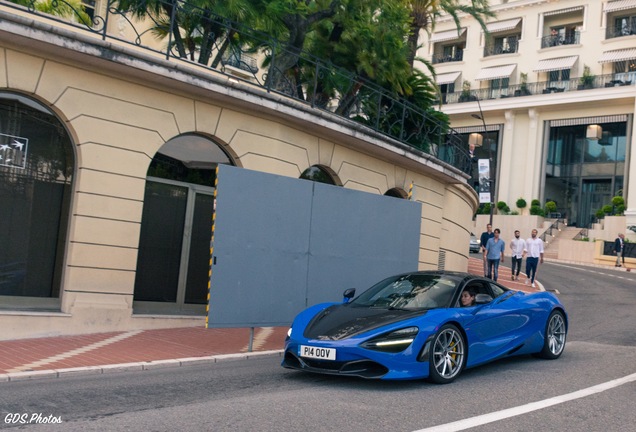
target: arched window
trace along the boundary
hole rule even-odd
[[[326,184],[337,185],[335,178],[335,173],[331,172],[328,168],[318,165],[313,165],[308,168],[302,172],[299,178],[313,181]]]
[[[74,166],[74,155],[71,140],[65,128],[55,115],[43,105],[25,96],[0,91],[0,219],[2,223],[0,231],[0,296],[8,296],[0,301],[0,305],[12,308],[19,304],[28,307],[59,307],[59,299]],[[32,297],[28,302],[10,297]]]
[[[218,164],[232,164],[231,158],[213,141],[200,135],[188,134],[171,139],[163,145],[152,160],[147,175],[134,293],[134,309],[136,313],[153,312],[204,314],[207,301],[212,218],[214,210],[214,192],[215,172]]]
[[[406,199],[408,195],[403,189],[399,188],[393,188],[388,190],[387,190],[384,195],[393,197],[397,198]]]

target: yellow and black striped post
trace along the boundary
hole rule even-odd
[[[413,198],[413,191],[414,187],[413,180],[410,184],[408,194],[408,200],[412,200]]]
[[[210,299],[211,281],[213,261],[214,247],[214,233],[215,229],[216,209],[217,196],[218,178],[219,170],[218,165],[215,171],[215,176],[213,198],[213,210],[211,228],[210,251],[209,269],[208,276],[208,284],[207,297],[206,312],[205,327],[209,329],[208,325],[210,304]]]

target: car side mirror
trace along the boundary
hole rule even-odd
[[[493,299],[490,295],[486,294],[476,294],[475,299],[475,304],[485,304],[491,302]]]
[[[350,289],[346,289],[343,294],[343,303],[347,303],[354,297],[356,290],[355,288],[348,288]]]

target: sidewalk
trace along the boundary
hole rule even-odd
[[[259,355],[281,355],[288,327],[256,327],[250,353],[250,328],[207,329],[200,327],[153,330],[139,330],[71,336],[0,341],[0,381],[24,380],[44,377],[51,378],[74,374],[99,374],[111,371],[140,370],[171,366],[176,367],[194,363],[211,363],[236,358],[244,358]],[[543,289],[540,283],[535,290],[519,281],[511,281],[510,267],[500,267],[499,283],[512,289],[535,292]],[[468,271],[479,276],[483,273],[483,265],[480,259],[470,257]]]

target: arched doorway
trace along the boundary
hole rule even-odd
[[[0,308],[19,309],[59,309],[64,251],[65,251],[75,158],[73,146],[69,134],[53,112],[37,101],[16,93],[0,92],[0,220],[2,224],[0,235]]]
[[[151,162],[147,177],[134,291],[134,313],[205,314],[209,276],[210,245],[214,198],[215,171],[218,164],[233,164],[228,155],[212,140],[198,135],[188,134],[174,138],[162,146]]]

